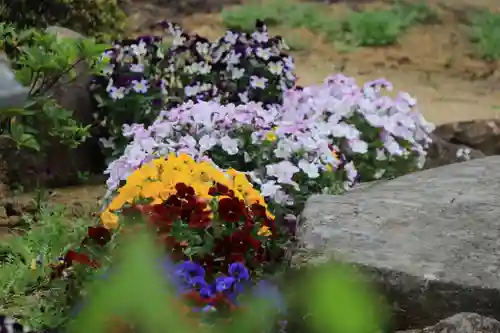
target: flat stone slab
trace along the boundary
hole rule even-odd
[[[327,261],[332,257],[360,268],[374,282],[396,307],[395,320],[397,328],[424,327],[460,312],[474,312],[500,320],[500,155],[441,167],[411,174],[393,180],[378,182],[368,186],[361,186],[344,195],[338,196],[321,195],[312,197],[307,201],[298,232],[299,249],[291,256],[292,267],[298,268]]]

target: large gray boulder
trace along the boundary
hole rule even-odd
[[[298,250],[292,254],[291,263],[294,268],[303,268],[326,262],[332,258],[353,264],[366,278],[377,286],[393,307],[393,322],[396,329],[420,328],[435,324],[440,320],[461,312],[473,312],[500,320],[500,156],[493,156],[414,173],[392,180],[361,186],[341,196],[320,195],[311,197],[307,202],[298,230]]]

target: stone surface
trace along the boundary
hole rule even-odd
[[[400,331],[395,333],[500,333],[500,322],[492,318],[479,315],[475,313],[459,313],[455,315],[440,321],[435,325],[427,327],[423,329]]]
[[[15,108],[22,107],[26,101],[28,97],[29,90],[25,87],[24,87],[17,81],[11,68],[10,61],[8,57],[4,52],[0,52],[0,110],[2,109]]]
[[[498,236],[500,225],[500,158],[494,156],[418,172],[388,181],[380,181],[368,186],[361,186],[341,196],[320,195],[311,197],[307,202],[298,230],[298,247],[291,257],[292,268],[300,268],[326,262],[333,258],[352,264],[380,289],[393,307],[393,323],[396,329],[419,328],[429,326],[444,318],[460,312],[474,312],[500,320],[500,241]]]
[[[482,120],[475,120],[451,123],[438,126],[437,127],[434,134],[451,143],[460,144],[482,151],[485,155],[500,155],[500,119],[484,119]]]
[[[428,155],[423,169],[428,169],[451,164],[462,162],[468,159],[470,160],[487,157],[484,153],[479,150],[471,148],[465,145],[452,143],[445,140],[434,134],[432,136],[432,142],[428,150]],[[468,152],[467,156],[460,156],[460,151],[464,151]]]

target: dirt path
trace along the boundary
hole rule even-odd
[[[421,111],[427,119],[437,124],[463,120],[500,117],[500,61],[488,62],[478,59],[475,55],[475,51],[468,38],[464,19],[473,6],[496,10],[500,5],[497,0],[429,0],[425,2],[439,14],[439,22],[435,24],[420,25],[412,27],[400,38],[397,45],[381,48],[360,48],[347,52],[325,40],[323,36],[318,36],[304,30],[275,28],[270,31],[307,44],[307,51],[293,52],[296,60],[299,81],[302,85],[320,83],[327,75],[341,71],[356,78],[359,83],[372,79],[383,77],[394,83],[395,90],[408,92],[418,99]],[[218,37],[225,30],[220,15],[215,13],[190,15],[180,19],[185,29],[213,38]],[[136,32],[141,33],[150,32],[143,26],[162,18],[170,18],[171,14],[167,8],[142,1],[135,4],[131,21]],[[341,13],[351,8],[360,9],[382,8],[388,6],[385,0],[337,1],[329,7],[332,12]]]

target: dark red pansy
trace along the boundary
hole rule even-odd
[[[209,195],[214,196],[225,196],[234,197],[234,191],[229,189],[228,187],[219,183],[217,183],[209,189]]]
[[[190,196],[194,196],[195,194],[194,188],[183,183],[177,183],[175,186],[177,193],[177,197],[178,195],[181,199],[182,198]]]
[[[66,254],[64,258],[64,263],[65,261],[68,267],[73,266],[73,262],[75,262],[86,265],[93,268],[98,268],[100,267],[99,263],[95,261],[90,259],[88,255],[76,252],[77,251],[69,250]]]
[[[223,198],[219,200],[218,205],[218,214],[223,220],[227,222],[234,223],[240,221],[242,217],[245,217],[245,212],[246,208],[244,203],[240,199],[236,198],[226,197],[228,198]]]
[[[87,235],[90,240],[101,246],[105,245],[109,242],[111,238],[111,231],[103,226],[95,226],[93,227],[88,227]]]

